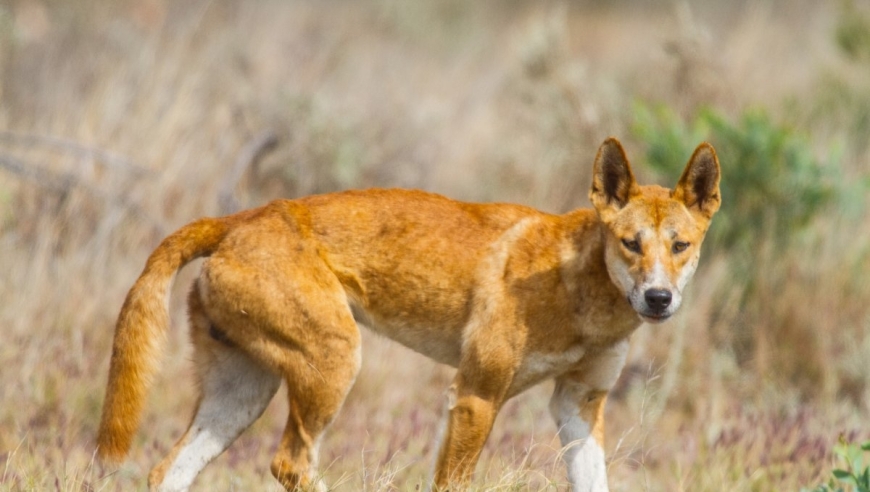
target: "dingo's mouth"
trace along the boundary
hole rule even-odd
[[[670,318],[672,316],[666,313],[658,314],[646,314],[638,313],[642,320],[648,323],[652,324],[656,324],[661,323]]]

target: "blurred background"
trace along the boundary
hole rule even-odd
[[[521,202],[556,214],[587,204],[594,150],[610,134],[623,140],[640,181],[673,186],[695,145],[709,139],[720,153],[723,201],[683,309],[673,322],[637,331],[628,364],[608,404],[607,447],[611,488],[618,491],[801,490],[827,481],[839,445],[870,439],[870,215],[866,212],[870,172],[870,3],[863,1],[650,1],[390,0],[336,1],[0,0],[0,458],[0,490],[130,490],[144,487],[147,472],[183,433],[194,403],[183,299],[196,266],[183,271],[173,293],[171,343],[130,458],[118,471],[93,462],[93,441],[104,391],[115,316],[149,253],[166,233],[200,216],[223,214],[278,198],[373,186],[421,188],[464,200]],[[429,474],[443,396],[453,372],[366,332],[362,374],[321,449],[322,470],[336,490],[414,490]],[[486,490],[564,490],[565,474],[547,405],[551,384],[514,398],[500,415],[477,472],[477,485]],[[286,397],[281,392],[261,420],[199,477],[198,490],[278,490],[267,469],[287,416]]]

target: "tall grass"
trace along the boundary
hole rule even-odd
[[[93,462],[93,441],[106,376],[113,324],[124,295],[161,236],[196,217],[221,213],[220,194],[228,185],[241,205],[350,187],[395,186],[423,188],[463,199],[517,201],[555,212],[585,205],[594,148],[609,134],[623,138],[640,177],[672,184],[679,177],[648,153],[663,141],[637,133],[637,103],[671,108],[671,128],[687,130],[675,142],[688,149],[707,136],[720,148],[725,175],[746,165],[744,154],[726,152],[727,141],[692,127],[701,107],[711,108],[723,126],[738,128],[749,107],[764,113],[768,130],[785,129],[809,161],[819,163],[834,194],[800,221],[774,233],[764,225],[748,231],[749,247],[713,246],[707,250],[682,312],[666,326],[644,327],[634,336],[632,355],[608,405],[609,474],[613,490],[796,490],[821,483],[828,476],[838,435],[866,441],[870,393],[870,281],[870,226],[859,184],[867,179],[865,52],[861,46],[863,5],[777,1],[744,9],[713,1],[672,6],[627,0],[610,4],[370,0],[361,2],[115,1],[10,0],[0,4],[0,322],[0,490],[141,490],[148,470],[183,432],[194,401],[182,300],[196,266],[184,270],[173,293],[171,344],[130,458],[118,471]],[[325,478],[339,490],[412,490],[429,475],[449,370],[378,337],[365,335],[363,371],[321,450]],[[550,387],[545,385],[507,403],[487,444],[475,484],[485,490],[565,490],[560,451],[546,408]],[[198,479],[199,490],[277,490],[267,468],[286,417],[286,397],[280,393],[263,417]],[[722,213],[730,225],[750,223],[769,210],[762,184],[795,177],[772,172],[754,181],[731,181]],[[234,165],[266,131],[279,142],[234,179]],[[689,156],[681,149],[666,160],[678,169]],[[758,191],[755,209],[742,201]],[[754,165],[768,166],[770,154]]]

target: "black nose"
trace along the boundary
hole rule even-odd
[[[644,294],[646,302],[650,309],[657,312],[663,312],[670,304],[672,300],[672,295],[670,291],[663,289],[649,289]]]

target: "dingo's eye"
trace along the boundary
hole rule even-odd
[[[684,251],[689,247],[690,243],[681,241],[678,241],[673,244],[672,249],[673,253],[680,253]]]
[[[636,240],[626,239],[622,239],[622,243],[625,248],[632,252],[637,253],[641,253],[641,248],[640,243]]]

